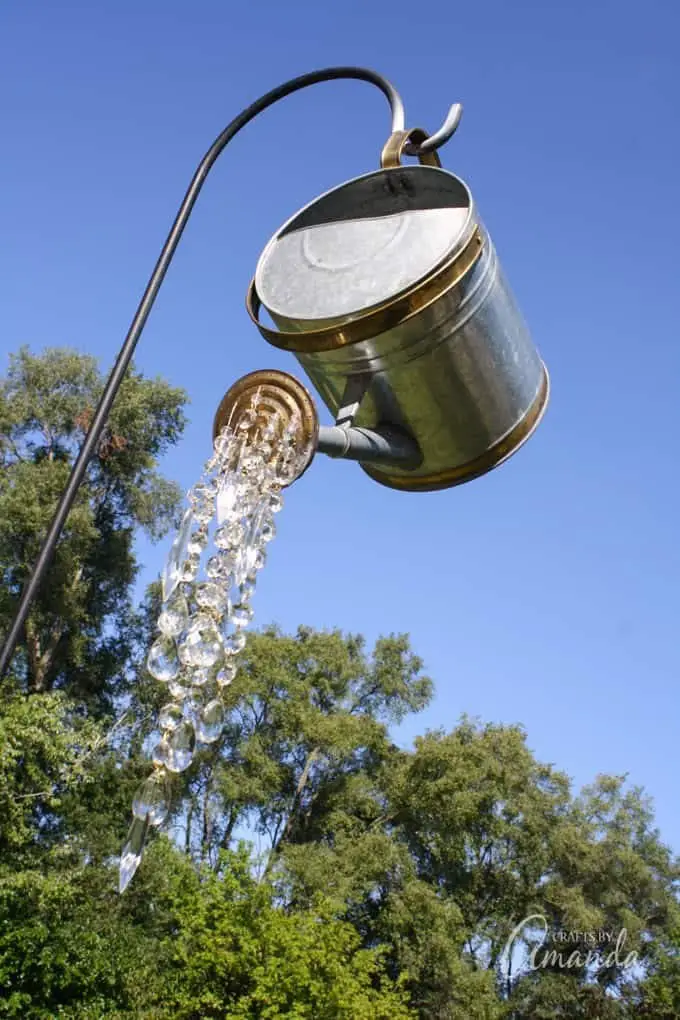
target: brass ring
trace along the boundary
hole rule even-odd
[[[387,141],[381,153],[381,167],[385,170],[401,166],[401,160],[407,143],[417,146],[423,143],[429,136],[423,129],[416,128],[408,131],[398,131],[393,133]],[[441,169],[441,163],[436,151],[417,154],[419,163]]]
[[[256,289],[255,278],[251,281],[246,298],[246,308],[251,319],[263,337],[275,347],[296,353],[312,353],[329,351],[361,342],[400,325],[423,310],[461,282],[481,256],[484,245],[484,236],[477,225],[462,251],[449,261],[435,270],[427,277],[407,290],[401,297],[384,304],[342,326],[331,326],[315,330],[294,332],[276,330],[262,324],[258,318],[262,303]]]

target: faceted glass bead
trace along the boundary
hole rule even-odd
[[[204,504],[195,508],[194,513],[197,520],[203,525],[208,525],[214,516],[215,510],[215,506],[212,504]]]
[[[226,531],[229,537],[229,544],[233,546],[237,546],[243,541],[245,533],[244,527],[241,521],[237,519],[226,525]]]
[[[240,603],[249,603],[253,596],[255,591],[255,585],[250,583],[242,583],[239,588]]]
[[[215,499],[217,487],[215,482],[202,480],[198,483],[189,491],[188,496],[189,502],[195,507],[202,507],[208,505],[212,505],[213,500]]]
[[[260,542],[268,543],[274,539],[276,532],[274,522],[266,519],[260,530]]]
[[[161,636],[151,646],[147,660],[147,670],[154,678],[162,682],[169,682],[175,679],[179,672],[180,664],[174,638]]]
[[[242,431],[247,431],[256,423],[256,413],[254,408],[249,408],[241,414],[236,425],[237,430]]]
[[[251,621],[253,617],[253,610],[249,605],[239,604],[233,608],[230,615],[230,619],[235,628],[239,628],[239,629],[247,626]]]
[[[207,576],[212,579],[219,579],[225,576],[225,563],[220,555],[214,555],[208,561],[205,570]]]
[[[221,457],[228,452],[233,441],[233,432],[226,426],[215,439],[213,446],[215,453],[218,458]]]
[[[242,631],[237,631],[225,639],[225,651],[230,655],[235,655],[240,653],[246,645],[246,634]]]
[[[195,668],[189,675],[189,679],[192,687],[203,687],[211,680],[211,670],[207,668]]]
[[[192,724],[185,719],[169,736],[168,741],[167,767],[171,772],[176,773],[184,771],[191,763],[195,746],[195,733]]]
[[[282,508],[283,502],[282,498],[279,493],[275,492],[270,495],[269,500],[269,508],[272,513],[278,513]]]
[[[180,528],[171,548],[166,565],[162,574],[162,596],[164,603],[168,600],[181,580],[182,569],[187,553],[187,547],[191,534],[194,522],[192,510],[188,509],[185,513],[181,523]]]
[[[160,826],[165,820],[169,811],[169,791],[167,782],[160,774],[156,773],[148,777],[139,787],[134,795],[132,807],[134,817],[143,821],[148,818],[148,824],[155,827]]]
[[[166,766],[167,764],[169,748],[167,740],[164,736],[155,747],[152,754],[152,760],[155,766]]]
[[[207,540],[207,534],[202,536],[201,532],[197,531],[192,536],[187,546],[187,559],[200,559],[203,553]]]
[[[218,687],[224,688],[230,685],[233,681],[237,672],[237,667],[232,663],[228,663],[217,673],[216,680]]]
[[[195,595],[196,601],[200,607],[220,616],[227,608],[227,594],[224,587],[212,581],[199,584],[196,590]]]
[[[231,547],[230,528],[230,524],[222,524],[216,531],[214,537],[214,543],[216,547],[221,550],[227,550]]]
[[[181,702],[189,695],[191,688],[188,676],[183,673],[177,679],[172,681],[168,684],[168,688],[172,696],[176,701]]]
[[[162,731],[172,731],[178,726],[182,719],[182,711],[180,706],[175,703],[169,703],[164,706],[159,713],[158,722],[158,728]]]
[[[184,582],[192,582],[197,576],[200,564],[200,555],[196,555],[192,554],[187,556],[181,570],[180,579]]]
[[[158,619],[158,627],[163,634],[169,637],[177,637],[183,631],[186,626],[189,614],[187,601],[184,595],[176,590],[163,607]]]
[[[206,744],[212,743],[218,739],[222,731],[225,717],[224,708],[219,700],[215,699],[207,704],[197,718],[196,729],[196,734],[199,741]]]
[[[148,826],[148,822],[135,817],[127,833],[127,839],[121,853],[119,868],[119,893],[123,893],[129,884],[141,861]]]
[[[183,664],[194,667],[209,667],[214,665],[221,659],[223,652],[222,641],[214,620],[207,613],[200,613],[191,620],[179,643],[179,655]]]

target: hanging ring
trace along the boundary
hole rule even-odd
[[[381,154],[381,167],[386,170],[401,166],[401,156],[406,153],[408,145],[416,146],[416,154],[420,164],[441,168],[441,163],[436,152],[421,152],[417,147],[429,137],[423,129],[416,128],[408,131],[395,131],[386,142]]]
[[[452,105],[441,128],[418,144],[408,144],[404,150],[405,154],[413,156],[435,151],[442,147],[453,135],[459,126],[463,111],[462,104],[457,103]]]

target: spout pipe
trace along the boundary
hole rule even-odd
[[[371,430],[359,427],[323,426],[319,428],[317,451],[332,457],[369,463],[397,465],[406,469],[419,467],[422,459],[418,445],[409,435],[391,427],[383,427],[378,430]]]

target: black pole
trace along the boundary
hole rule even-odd
[[[208,173],[230,140],[257,115],[279,100],[301,89],[321,82],[342,79],[362,80],[377,86],[387,98],[392,112],[392,131],[404,129],[404,112],[401,98],[389,81],[376,72],[358,67],[335,67],[312,72],[292,79],[267,93],[239,114],[217,138],[200,163],[185,195],[104,389],[91,424],[73,467],[31,575],[23,591],[11,626],[0,653],[0,679],[4,675],[10,663],[30,608],[52,558],[65,523],[108,418],[112,406],[166,273]]]

